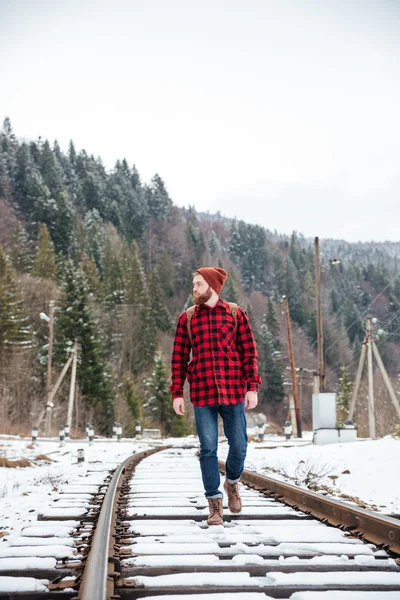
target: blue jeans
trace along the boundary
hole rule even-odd
[[[228,440],[229,451],[226,463],[226,478],[231,481],[238,481],[243,471],[247,448],[246,420],[244,410],[244,402],[233,405],[228,405],[194,406],[196,425],[200,443],[200,463],[203,482],[206,497],[223,496],[219,489],[220,481],[217,452],[218,444],[218,413],[222,417],[225,434]]]

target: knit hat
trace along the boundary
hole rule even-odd
[[[204,267],[197,269],[197,273],[201,274],[208,284],[213,288],[215,292],[219,295],[226,280],[228,276],[225,270],[221,268],[211,267]]]

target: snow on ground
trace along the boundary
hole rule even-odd
[[[249,442],[245,468],[252,471],[306,487],[305,480],[311,476],[319,486],[325,486],[333,491],[333,496],[340,500],[348,499],[359,500],[372,510],[377,510],[389,515],[400,515],[400,468],[399,464],[400,440],[389,436],[376,440],[367,440],[361,439],[351,443],[319,445],[311,444],[311,432],[305,432],[304,440],[293,439],[289,442],[278,436],[265,436],[264,442]],[[227,443],[221,443],[219,452],[220,458],[224,459],[228,451]],[[343,493],[350,498],[339,497]]]
[[[91,447],[86,440],[70,440],[61,449],[57,440],[40,440],[35,448],[31,448],[31,439],[17,439],[6,436],[0,436],[0,456],[13,460],[28,459],[33,465],[29,467],[0,468],[0,550],[16,540],[23,527],[38,525],[43,528],[45,523],[37,522],[37,515],[46,511],[52,505],[60,507],[60,511],[71,515],[83,511],[77,509],[86,502],[86,498],[78,505],[74,504],[71,496],[66,495],[53,505],[53,500],[61,498],[58,490],[71,481],[84,483],[85,487],[80,491],[93,492],[103,480],[105,473],[89,473],[93,471],[111,469],[135,452],[140,452],[148,448],[149,444],[130,440],[118,442],[112,440],[96,441]],[[85,449],[85,463],[77,463],[77,448]],[[75,523],[63,522],[59,525],[74,527]],[[46,456],[49,460],[36,460],[36,456]],[[94,484],[92,489],[85,485],[89,481]]]
[[[11,560],[15,569],[26,569],[30,565],[42,566],[57,558],[68,557],[75,551],[68,536],[76,521],[37,522],[37,514],[59,511],[61,515],[72,515],[86,509],[89,491],[97,490],[110,470],[131,454],[147,449],[152,444],[133,440],[116,441],[97,439],[91,447],[86,441],[68,441],[62,449],[56,440],[41,440],[35,448],[30,447],[30,441],[0,436],[0,456],[12,460],[28,459],[32,466],[21,468],[0,467],[0,561],[4,570]],[[276,436],[266,437],[264,441],[249,443],[246,468],[304,484],[313,475],[316,484],[324,485],[378,507],[385,513],[400,513],[400,480],[396,459],[400,441],[389,437],[378,440],[360,440],[354,443],[320,446],[313,446],[308,435],[302,440],[285,440]],[[258,533],[264,537],[256,547],[244,544],[246,527],[254,533],[254,521],[242,521],[208,531],[209,538],[203,549],[198,532],[195,540],[197,552],[203,552],[202,565],[216,549],[222,554],[218,542],[227,540],[234,545],[224,551],[228,555],[237,554],[234,560],[237,564],[266,564],[266,576],[259,579],[260,585],[298,584],[306,580],[311,588],[322,583],[353,585],[368,582],[381,585],[398,583],[400,573],[358,572],[314,573],[311,580],[309,573],[268,572],[268,556],[277,552],[281,555],[280,562],[314,552],[324,554],[316,560],[331,561],[330,553],[338,554],[337,560],[345,561],[356,551],[356,561],[363,565],[375,560],[371,547],[353,539],[347,539],[341,531],[299,521],[287,531],[287,526],[281,521]],[[182,542],[183,529],[172,533],[167,542],[154,547],[159,541],[157,532],[148,531],[148,537],[135,546],[144,556],[139,561],[151,560],[169,564],[174,562],[174,541]],[[221,583],[219,575],[199,572],[154,578],[136,577],[136,582],[142,585],[207,585]],[[193,449],[190,457],[179,463],[189,480],[198,472],[193,482],[195,497],[201,500],[200,469]],[[26,591],[46,589],[44,581],[0,577],[0,589],[15,590],[16,584]],[[334,600],[336,593],[300,592],[292,596],[292,600]],[[157,455],[152,461],[160,471],[174,471],[173,452],[170,457]],[[229,578],[230,585],[253,585],[257,578],[250,579],[247,573],[232,573]],[[84,493],[77,498],[59,493],[64,485],[71,482]],[[152,488],[144,466],[135,475],[142,489]],[[192,437],[184,440],[167,439],[163,443],[184,447],[198,442]],[[85,463],[77,464],[77,448],[85,448]],[[375,595],[346,593],[346,597],[376,599]],[[219,456],[224,459],[228,450],[226,442],[221,440]],[[170,509],[182,514],[191,507],[177,506]],[[152,527],[152,522],[135,521],[137,527]],[[17,540],[22,529],[25,537],[23,548]],[[269,597],[258,593],[241,596],[247,598]],[[46,546],[40,538],[47,529]],[[194,546],[193,539],[185,539],[189,546]],[[261,506],[262,513],[271,509],[266,506]],[[247,511],[254,510],[249,500]],[[272,541],[279,546],[265,546]],[[388,592],[386,598],[396,598]],[[216,593],[215,599],[225,597]],[[184,529],[185,521],[178,522]],[[137,513],[142,509],[132,507]]]
[[[91,447],[86,440],[69,440],[61,449],[57,440],[40,440],[35,448],[30,448],[31,440],[0,436],[0,456],[11,460],[28,459],[33,465],[25,468],[0,468],[0,548],[4,548],[16,539],[23,527],[38,525],[37,514],[45,512],[55,499],[60,499],[60,511],[67,511],[72,515],[74,511],[83,510],[87,497],[81,496],[79,504],[74,504],[72,497],[64,496],[65,500],[60,498],[59,490],[65,483],[73,481],[77,490],[80,483],[93,483],[93,487],[81,488],[81,492],[89,493],[95,490],[104,477],[104,471],[114,467],[131,454],[150,447],[145,441],[127,440],[118,441],[96,439]],[[316,484],[336,490],[336,495],[343,493],[387,514],[400,514],[400,469],[398,463],[400,441],[389,436],[378,440],[361,440],[351,443],[316,446],[311,443],[311,434],[306,432],[303,440],[287,440],[277,436],[266,436],[263,442],[250,442],[245,468],[278,478],[305,485],[306,476],[314,473]],[[197,438],[191,436],[184,439],[165,439],[164,444],[182,445],[197,444]],[[219,451],[220,458],[225,458],[228,450],[227,443],[221,440]],[[85,449],[85,463],[77,463],[77,448]],[[53,461],[35,460],[39,455],[44,455]],[[60,527],[73,527],[74,523],[61,522]],[[99,471],[90,474],[90,479],[85,478],[89,471]],[[62,531],[55,531],[53,535],[63,535]],[[199,488],[199,497],[204,492]]]

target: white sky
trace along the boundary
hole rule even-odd
[[[17,136],[57,139],[65,150],[71,138],[78,148],[101,156],[108,168],[123,156],[136,165],[145,182],[158,172],[164,179],[174,203],[184,206],[193,205],[200,211],[219,212],[287,234],[296,229],[305,235],[360,240],[400,240],[400,3],[396,0],[132,0],[63,0],[0,0],[0,120],[9,115]]]

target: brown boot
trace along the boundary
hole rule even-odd
[[[229,510],[233,513],[240,513],[242,509],[242,503],[240,495],[239,490],[238,482],[234,483],[230,483],[225,479],[224,488],[228,497],[228,506]]]
[[[208,526],[216,525],[223,525],[223,505],[222,498],[218,497],[216,498],[208,498],[209,510],[209,515],[207,521]]]

